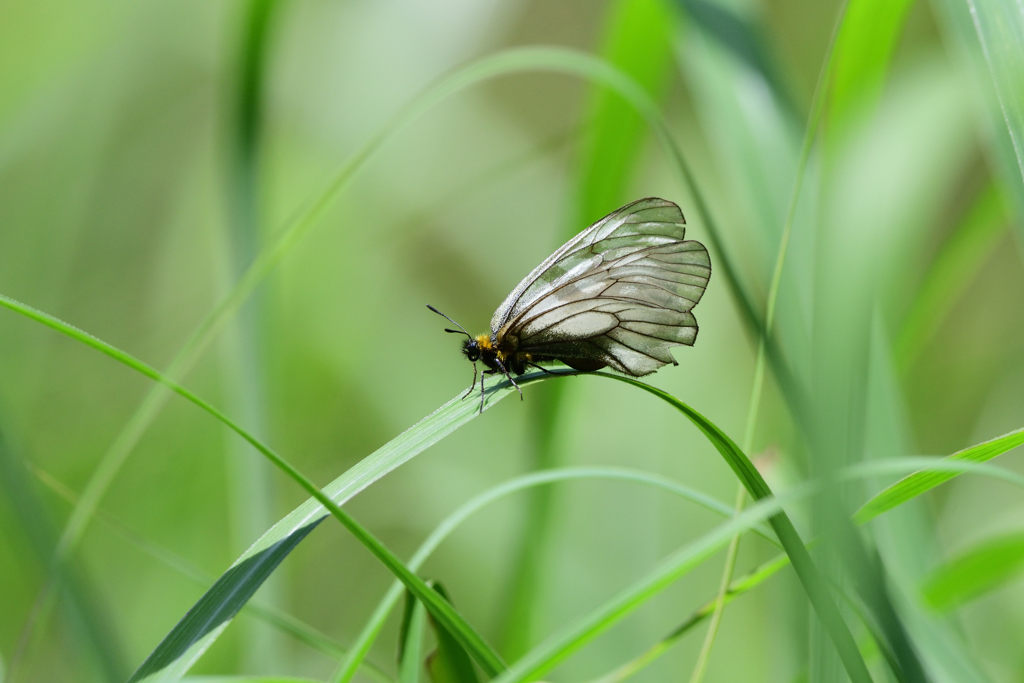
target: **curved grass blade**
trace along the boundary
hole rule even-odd
[[[871,677],[850,631],[832,599],[825,581],[819,573],[804,544],[788,516],[780,509],[768,519],[791,560],[810,602],[837,650],[849,677],[855,683],[870,683]],[[772,498],[773,494],[764,479],[739,447],[712,422],[686,404],[666,392],[632,378],[599,372],[593,374],[636,386],[666,401],[691,420],[719,452],[753,498],[758,501]]]
[[[342,510],[328,492],[322,491],[279,455],[211,405],[181,385],[125,352],[48,314],[4,296],[0,294],[0,305],[28,317],[91,347],[148,377],[163,384],[202,409],[234,431],[297,483],[342,524],[419,598],[434,617],[445,626],[474,657],[484,670],[492,676],[504,668],[504,662],[452,607],[407,568],[369,532]],[[211,642],[288,553],[326,516],[326,512],[310,525],[303,526],[296,534],[270,542],[257,553],[252,552],[259,542],[247,551],[193,608],[133,675],[129,681],[160,680],[168,670],[178,677],[187,670],[184,666],[198,639],[203,640],[207,634],[214,634]],[[459,401],[462,413],[473,413],[468,402]],[[502,382],[494,382],[491,388],[491,398],[501,387]],[[350,471],[358,469],[365,459]]]
[[[733,535],[749,528],[754,524],[778,514],[782,508],[782,499],[771,497],[757,503],[714,530],[669,556],[644,578],[634,583],[585,617],[558,632],[517,661],[505,672],[495,679],[494,683],[521,683],[534,680],[550,671],[576,651],[618,622],[729,543]]]
[[[998,186],[991,182],[977,197],[969,210],[930,266],[906,316],[894,349],[895,360],[901,370],[906,371],[933,337],[968,285],[990,256],[1004,233],[1007,220],[1006,208]]]
[[[1024,43],[1024,17],[1019,2],[1006,2],[999,0],[968,0],[972,18],[987,62],[1021,173],[1019,180],[1024,181],[1024,53],[1021,48]]]
[[[600,678],[592,680],[588,683],[619,683],[628,679],[656,660],[691,630],[713,614],[720,598],[716,595],[695,611],[685,621],[643,653]],[[736,598],[758,586],[782,569],[790,565],[788,555],[782,554],[777,557],[761,565],[745,575],[732,581],[721,598],[726,605]]]
[[[469,656],[447,629],[431,617],[430,624],[434,632],[437,645],[427,660],[427,668],[430,674],[432,683],[479,683],[479,679]],[[447,600],[450,598],[439,583],[431,585]]]
[[[943,472],[931,470],[923,470],[909,475],[888,487],[864,504],[854,515],[854,521],[859,524],[864,523],[958,476],[958,472]],[[960,451],[945,458],[947,462],[982,463],[992,459],[1024,443],[1024,427],[1007,434]]]
[[[1024,489],[1024,477],[1004,469],[982,464],[963,462],[949,462],[942,459],[915,457],[900,457],[891,459],[868,461],[851,467],[839,473],[838,478],[842,480],[855,480],[925,468],[938,471],[980,474],[1005,481]],[[631,677],[657,659],[694,627],[712,615],[718,597],[711,599],[695,611],[668,635],[640,655],[591,683],[619,683]],[[790,564],[789,556],[783,554],[764,563],[747,574],[731,583],[725,595],[726,602],[730,602],[741,595],[752,590]]]
[[[1024,532],[1015,532],[984,541],[937,568],[922,583],[922,593],[925,600],[932,608],[941,611],[949,611],[1007,583],[1019,576],[1024,569]]]
[[[470,499],[442,521],[421,545],[408,563],[410,569],[416,572],[444,540],[460,525],[485,506],[518,491],[545,484],[582,479],[602,479],[640,483],[658,488],[682,497],[726,517],[734,515],[732,507],[697,491],[661,476],[626,469],[602,467],[577,467],[536,472],[506,481]],[[346,660],[332,679],[332,683],[346,683],[350,681],[382,629],[388,616],[401,597],[404,588],[396,581],[381,601],[350,650]],[[771,531],[763,525],[755,525],[750,529],[773,544],[778,543]]]
[[[420,672],[423,666],[423,640],[426,618],[424,606],[410,594],[406,592],[406,607],[399,635],[398,661],[399,665],[399,674],[398,683],[418,683]]]
[[[338,661],[343,660],[349,652],[325,634],[290,614],[274,606],[250,601],[243,607],[252,615],[324,655]],[[215,582],[215,578],[180,555],[141,536],[124,525],[101,512],[97,512],[96,520],[126,544],[135,548],[166,567],[202,586],[209,586]],[[78,498],[77,494],[43,470],[33,467],[32,472],[42,484],[57,496],[73,506]],[[393,678],[371,663],[363,660],[361,673],[381,683],[393,683]]]

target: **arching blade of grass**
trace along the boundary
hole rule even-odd
[[[398,661],[399,667],[399,676],[398,683],[418,683],[420,673],[423,667],[423,639],[425,631],[426,617],[423,605],[410,594],[406,592],[406,603],[402,623],[399,634]]]
[[[1007,482],[1024,489],[1024,477],[1004,469],[978,463],[931,458],[913,457],[900,457],[886,460],[873,460],[856,465],[839,474],[841,480],[855,480],[915,470],[979,474]],[[670,633],[638,656],[590,683],[619,683],[628,679],[656,660],[691,630],[710,616],[714,610],[717,598],[712,598],[694,612]],[[731,582],[724,598],[729,602],[761,585],[768,579],[790,565],[789,556],[782,554],[760,565],[743,576]]]
[[[1024,49],[1024,15],[1018,2],[1005,2],[1001,0],[968,0],[975,28],[982,47],[1017,160],[1021,175],[1017,180],[1024,183]]]
[[[938,254],[925,277],[906,317],[894,350],[895,360],[900,369],[906,371],[934,335],[961,294],[991,254],[1003,234],[1007,220],[1006,209],[998,187],[992,182],[979,195],[963,220]]]
[[[849,677],[855,683],[870,682],[871,678],[851,633],[832,599],[828,588],[789,517],[780,509],[770,516],[769,520],[793,565],[810,602],[836,648]],[[773,494],[763,478],[744,453],[728,436],[709,420],[683,402],[663,391],[632,378],[596,372],[597,375],[636,386],[662,399],[684,414],[705,436],[719,452],[753,498],[758,501],[769,499]]]
[[[695,611],[669,634],[660,640],[643,653],[601,677],[593,680],[589,683],[620,683],[630,678],[656,660],[690,631],[712,615],[716,608],[720,596],[716,595]],[[728,604],[741,595],[755,588],[790,564],[788,555],[783,554],[761,565],[745,575],[731,582],[722,599]]]
[[[490,676],[505,668],[502,660],[453,608],[414,574],[371,534],[342,510],[332,497],[335,491],[322,491],[279,455],[211,405],[181,385],[125,352],[65,322],[0,294],[0,305],[43,324],[112,358],[145,376],[162,383],[212,416],[239,435],[299,485],[344,526],[419,598],[434,618],[443,624]],[[230,620],[283,559],[327,514],[323,511],[318,519],[310,520],[283,537],[268,539],[269,533],[248,550],[183,619],[134,674],[129,681],[177,680],[200,653],[213,639],[205,640],[204,636],[222,631]],[[377,477],[353,478],[343,481],[339,497],[351,490],[351,495],[422,450],[404,448],[388,464],[371,471]],[[461,415],[466,422],[478,413],[477,402],[454,399],[438,411]],[[423,442],[436,433],[428,427],[437,412],[417,425],[429,424],[414,431],[413,440]],[[362,473],[391,454],[383,449],[382,457],[366,459],[350,470]],[[507,394],[511,387],[497,381],[491,387],[489,403]],[[402,442],[401,436],[390,443]]]
[[[251,615],[326,656],[338,661],[345,659],[349,652],[327,635],[290,614],[272,605],[250,601],[243,608]],[[139,535],[123,524],[99,511],[96,515],[96,521],[126,544],[133,547],[159,563],[200,586],[207,587],[214,583],[216,579],[184,557]],[[33,473],[41,483],[57,496],[74,506],[78,495],[44,471],[33,467]],[[363,659],[361,673],[381,683],[393,683],[393,678]]]
[[[482,508],[515,492],[550,483],[578,480],[597,479],[638,483],[654,487],[684,498],[726,517],[734,513],[730,506],[681,484],[657,475],[627,469],[600,467],[577,467],[535,472],[506,481],[474,497],[459,507],[441,522],[415,552],[407,565],[416,572],[443,541],[459,526]],[[405,590],[399,582],[395,582],[380,602],[333,679],[333,683],[346,683],[351,680],[385,623],[388,616]],[[750,529],[774,544],[778,543],[771,531],[763,525],[755,525]]]
[[[922,592],[925,602],[938,611],[948,611],[1001,586],[1018,577],[1024,570],[1024,533],[1018,531],[984,541],[937,568],[923,581]]]
[[[834,85],[831,92],[829,106],[843,116],[851,114],[862,104],[862,100],[876,96],[880,90],[904,26],[906,15],[912,4],[912,0],[850,0],[836,48],[837,61]]]
[[[909,475],[885,489],[860,508],[854,516],[855,523],[863,523],[916,497],[958,476],[958,472],[943,472],[924,470]],[[984,463],[1024,443],[1024,427],[992,440],[981,443],[948,456],[946,460],[953,462]]]
[[[749,528],[755,523],[781,513],[782,501],[776,498],[768,498],[752,506],[729,521],[668,557],[658,565],[656,569],[580,620],[558,632],[517,661],[505,672],[495,679],[495,683],[519,683],[536,680],[554,668],[576,651],[637,609],[653,597],[729,543],[732,536]],[[870,681],[870,677],[861,680]]]

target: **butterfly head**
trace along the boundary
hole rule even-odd
[[[492,343],[489,335],[483,334],[474,338],[470,337],[464,341],[462,350],[464,355],[472,362],[476,362],[488,354],[493,355],[494,351]]]

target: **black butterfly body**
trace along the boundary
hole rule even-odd
[[[685,240],[685,218],[676,203],[649,197],[626,205],[579,233],[538,266],[509,295],[491,318],[490,333],[474,337],[463,329],[445,331],[466,334],[462,352],[474,363],[474,388],[477,359],[487,367],[485,374],[502,373],[511,381],[532,367],[547,371],[538,364],[559,361],[579,371],[592,371],[607,367],[634,377],[650,374],[666,364],[676,364],[668,349],[676,345],[693,345],[699,328],[691,310],[699,301],[710,279],[711,267],[707,250],[697,241]]]

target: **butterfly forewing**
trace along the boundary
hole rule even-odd
[[[521,351],[544,357],[598,361],[634,377],[647,374],[673,361],[669,347],[694,343],[698,326],[690,311],[701,298],[710,276],[710,262],[706,249],[698,242],[685,240],[685,223],[680,209],[669,201],[654,198],[641,200],[616,211],[573,238],[524,279],[497,310],[492,321],[492,333],[498,338],[515,337]]]

